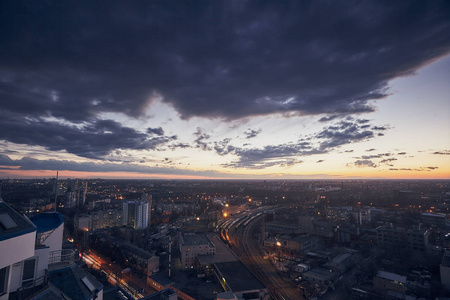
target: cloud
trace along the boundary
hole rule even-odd
[[[375,130],[380,131],[384,131],[388,129],[388,126],[373,126],[372,129]]]
[[[391,168],[388,170],[393,171],[426,171],[428,172],[439,168],[437,167],[421,167],[419,168]]]
[[[164,135],[164,130],[160,127],[156,128],[147,128],[147,133],[151,134],[155,134],[160,136]]]
[[[377,150],[373,148],[370,149],[364,151],[369,152],[371,152]]]
[[[326,116],[319,119],[318,121],[323,123],[324,122],[328,122],[333,120],[341,116],[339,115],[329,115],[331,116]]]
[[[28,2],[13,1],[0,3],[3,14],[0,56],[0,88],[1,108],[5,115],[15,115],[20,119],[49,116],[76,123],[91,122],[102,112],[120,112],[132,117],[142,116],[147,106],[157,97],[170,104],[185,118],[195,116],[230,119],[281,112],[339,115],[373,111],[372,101],[388,96],[387,83],[394,78],[412,74],[417,69],[449,52],[450,40],[445,38],[450,30],[450,11],[448,1],[368,2],[325,3],[319,2],[244,2],[237,4],[233,1],[181,2],[175,5],[165,2],[116,2],[105,5],[100,2],[81,3],[76,1],[64,3],[40,1]],[[29,126],[18,126],[15,130],[20,135]]]
[[[4,114],[0,110],[0,116],[2,127],[0,134],[0,139],[10,141],[18,144],[37,145],[44,147],[48,150],[53,151],[57,151],[64,150],[82,157],[100,159],[118,149],[127,149],[154,150],[178,138],[175,136],[161,136],[153,137],[129,127],[125,127],[113,120],[105,120],[93,119],[87,122],[80,124],[68,124],[58,121],[49,121],[42,118],[30,118],[22,119],[15,115]]]
[[[390,158],[381,160],[380,161],[379,163],[381,164],[385,164],[389,166],[393,166],[393,164],[391,162],[398,160],[395,158]]]
[[[316,163],[320,163],[325,161],[324,160],[317,160]]]
[[[203,150],[211,150],[207,142],[204,141],[211,139],[211,136],[203,131],[205,130],[197,126],[197,130],[194,132],[194,136],[196,136],[196,140],[195,138],[194,142],[195,143],[197,148],[199,148]]]
[[[379,153],[381,154],[369,155],[363,155],[360,157],[358,158],[363,159],[369,159],[380,158],[388,156],[391,156],[391,153]]]
[[[358,160],[354,162],[354,165],[358,167],[370,167],[375,168],[378,166],[370,160]]]
[[[437,155],[450,155],[450,150],[444,150],[442,151],[437,151],[432,153],[432,154]]]
[[[259,148],[243,148],[235,147],[228,151],[228,142],[215,150],[220,154],[231,154],[237,156],[237,160],[225,165],[229,167],[244,168],[257,168],[259,169],[276,165],[284,166],[299,163],[298,157],[328,153],[343,145],[367,140],[373,137],[373,133],[363,128],[360,121],[349,118],[347,120],[341,121],[326,127],[321,131],[312,135],[305,139],[301,139],[296,143],[289,143],[274,145],[269,145]]]
[[[168,167],[152,167],[130,163],[116,163],[94,162],[78,162],[67,160],[56,160],[52,159],[44,160],[40,160],[28,157],[24,157],[20,159],[13,160],[6,155],[0,154],[0,166],[4,166],[3,169],[26,170],[43,170],[66,171],[93,172],[134,172],[146,174],[174,174],[181,175],[204,176],[214,176],[219,177],[227,175],[216,171],[207,170],[203,171],[198,171]],[[173,162],[168,159],[163,159],[162,164],[172,164]]]
[[[258,134],[262,132],[262,129],[254,130],[256,129],[249,129],[243,133],[245,134],[247,139],[256,137]]]
[[[369,130],[365,130],[356,122],[346,121],[342,121],[334,125],[330,126],[315,136],[315,138],[321,139],[323,140],[320,144],[319,150],[323,151],[327,151],[331,149],[342,145],[349,144],[355,142],[366,140],[374,137],[373,132]]]

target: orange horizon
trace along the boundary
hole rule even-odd
[[[59,170],[59,177],[64,178],[80,178],[93,179],[97,178],[112,179],[178,179],[182,180],[191,179],[206,179],[215,180],[222,179],[226,180],[235,179],[264,179],[268,180],[275,179],[284,179],[288,180],[303,179],[390,179],[445,180],[450,180],[450,173],[444,172],[439,172],[435,171],[425,176],[426,171],[391,171],[388,173],[378,174],[363,172],[359,173],[353,172],[348,172],[341,174],[329,173],[331,174],[294,174],[290,173],[280,174],[240,174],[236,173],[233,179],[233,173],[225,173],[221,176],[182,175],[178,174],[162,174],[158,173],[152,174],[146,174],[134,172],[99,172],[71,171]],[[56,177],[56,170],[0,170],[0,176],[18,179],[47,178]],[[300,178],[295,178],[297,176]]]

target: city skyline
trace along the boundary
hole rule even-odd
[[[321,2],[269,3],[245,2],[169,2],[159,3],[64,3],[1,3],[1,10],[5,12],[0,31],[0,99],[0,177],[5,178],[53,177],[58,170],[61,177],[112,178],[223,179],[327,179],[359,178],[450,179],[450,52],[450,5],[447,1],[385,3],[351,2],[325,4]]]

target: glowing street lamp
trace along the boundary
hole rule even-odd
[[[281,246],[282,246],[281,242],[277,241],[276,244],[278,248],[278,255],[279,253],[278,261],[278,265],[281,270]]]

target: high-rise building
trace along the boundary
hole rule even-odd
[[[132,227],[135,229],[142,229],[146,228],[149,224],[149,203],[140,201],[128,201],[123,203],[122,224],[128,226]]]

